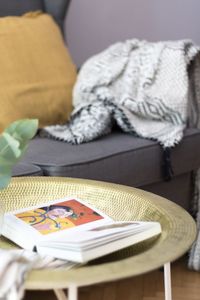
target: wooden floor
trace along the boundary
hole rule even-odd
[[[142,276],[112,283],[103,284],[94,286],[81,288],[79,292],[79,300],[164,300],[163,274],[163,270],[158,270]],[[187,270],[186,261],[186,256],[178,261],[172,264],[172,278],[173,300],[200,300],[200,273],[195,272]],[[25,300],[55,300],[53,293],[41,292],[43,293],[33,292],[31,291],[26,293]]]

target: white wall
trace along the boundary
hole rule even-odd
[[[117,41],[132,38],[146,39],[152,41],[172,39],[182,39],[186,38],[193,39],[196,43],[200,44],[200,0],[71,0],[70,7],[66,19],[66,35],[68,46],[76,64],[79,66],[90,56],[104,49],[111,44]]]

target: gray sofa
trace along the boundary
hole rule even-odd
[[[171,161],[174,173],[172,180],[166,182],[163,177],[163,152],[159,144],[153,141],[136,137],[123,133],[116,129],[110,134],[95,141],[88,143],[74,146],[69,144],[45,138],[36,137],[30,144],[29,149],[21,164],[15,167],[13,174],[15,176],[39,175],[50,176],[61,176],[85,178],[106,181],[141,188],[155,193],[168,198],[189,210],[192,197],[192,174],[200,165],[200,157],[199,153],[200,143],[200,131],[192,128],[188,128],[181,143],[171,151]],[[20,15],[26,12],[40,9],[53,15],[56,21],[62,29],[64,19],[69,2],[68,0],[11,0],[0,2],[0,16],[13,15]]]

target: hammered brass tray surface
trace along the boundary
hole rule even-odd
[[[148,272],[154,269],[161,267],[164,263],[175,260],[188,250],[195,238],[196,234],[196,227],[195,223],[191,217],[185,210],[168,200],[153,194],[137,189],[125,186],[96,181],[80,179],[56,177],[22,177],[20,178],[13,178],[11,183],[8,188],[0,192],[0,199],[5,202],[6,207],[6,211],[8,211],[30,206],[51,200],[72,196],[77,197],[98,208],[116,220],[147,220],[160,222],[162,227],[162,234],[158,237],[128,248],[124,250],[95,261],[87,265],[71,270],[59,269],[33,270],[29,275],[26,281],[26,289],[54,289],[65,288],[74,283],[78,286],[83,286],[96,283],[115,280],[137,275]],[[17,247],[1,236],[0,243],[0,248],[11,248]]]

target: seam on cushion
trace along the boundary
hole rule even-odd
[[[75,177],[70,175],[66,175],[66,168],[64,171],[63,167],[60,171],[57,167],[55,171],[53,169],[50,165],[50,167],[46,166],[43,169],[41,165],[40,167],[42,168],[44,176],[53,176],[58,177],[56,176],[67,177],[73,177],[71,178]],[[134,187],[139,187],[143,185],[154,184],[152,183],[162,182],[162,178],[161,177],[157,177],[151,180],[147,179],[148,180],[136,181],[134,183]],[[104,179],[100,179],[88,177],[86,178],[93,180],[107,181],[110,179],[108,178]],[[118,184],[128,184],[126,183],[120,183],[122,182],[112,180],[112,177],[110,182],[112,182]],[[80,165],[76,165],[71,168],[78,169],[79,169]],[[82,178],[84,177],[80,177],[78,178]]]
[[[43,166],[39,165],[40,168],[42,169],[45,176],[54,176],[69,177],[73,177],[75,176],[71,176],[70,172],[78,172],[78,170],[82,169],[82,165],[78,164],[80,165],[69,166],[61,167]],[[148,185],[154,183],[162,182],[162,176],[159,176],[159,172],[154,178],[148,178],[145,180],[135,181],[134,184],[135,187],[144,185]],[[185,171],[176,173],[174,177],[176,177],[182,174],[184,174],[190,172],[196,168],[193,168]],[[95,180],[103,180],[103,179],[94,178],[90,177],[86,177]],[[119,182],[113,181],[111,177],[111,181],[116,183],[120,183]],[[92,163],[89,163],[90,165],[94,162],[90,162]],[[66,172],[70,174],[68,174],[66,176]],[[110,180],[105,178],[104,180],[108,180]],[[120,184],[124,184],[126,183],[122,183]]]
[[[58,174],[63,174],[67,171],[69,172],[70,170],[68,169],[78,169],[85,165],[86,168],[88,166],[86,165],[91,165],[97,163],[97,164],[101,161],[105,161],[109,159],[111,157],[106,157],[98,160],[82,163],[75,164],[71,165],[59,166],[45,165],[37,164],[37,166],[38,166],[44,170],[51,171],[49,172],[54,172]],[[124,154],[123,152],[122,155]]]
[[[45,164],[38,162],[32,161],[28,161],[35,165],[41,167],[55,167],[60,168],[67,167],[71,167],[79,165],[83,165],[92,162],[94,162],[113,157],[120,155],[126,154],[132,152],[140,151],[140,149],[149,149],[155,147],[160,146],[159,144],[155,142],[155,144],[147,146],[137,147],[139,148],[127,150],[116,153],[101,157],[94,157],[89,159],[89,160],[82,162],[75,163],[71,163],[67,165],[55,165]],[[187,136],[185,136],[183,141],[189,139],[189,138],[193,138],[194,135],[200,135],[200,131],[193,133]],[[175,147],[174,149],[176,149]]]
[[[71,163],[67,165],[51,165],[47,164],[35,163],[38,164],[39,166],[54,167],[61,167],[59,168],[75,166],[80,165],[86,164],[90,162],[94,162],[97,161],[97,162],[103,159],[114,157],[120,155],[126,154],[132,152],[140,151],[142,149],[148,150],[152,148],[161,147],[158,143],[154,142],[156,143],[151,145],[146,146],[142,146],[134,149],[127,150],[112,154],[106,155],[108,156],[98,157],[94,157],[84,161],[85,162]],[[185,136],[183,141],[188,139],[193,138],[194,135],[200,135],[200,130],[199,132],[193,133],[187,136]],[[175,147],[174,149],[176,149]]]
[[[86,159],[84,162],[72,163],[65,165],[53,165],[37,163],[34,162],[34,165],[35,164],[41,167],[43,166],[50,167],[61,167],[59,168],[67,167],[71,167],[79,165],[83,165],[89,163],[96,162],[100,161],[104,159],[108,159],[119,155],[122,155],[133,152],[133,153],[136,152],[136,149],[131,149],[133,150],[128,150],[120,152],[113,154],[111,154],[107,156],[97,158],[93,158],[86,161]],[[152,145],[149,147],[137,148],[138,152],[140,150],[138,149],[143,149],[148,150],[145,148],[152,148],[157,146],[160,144],[155,144],[157,145]]]
[[[42,168],[43,174],[45,176],[53,176],[58,177],[56,176],[67,177],[77,177],[77,176],[66,175],[66,174],[62,168],[61,172],[58,170],[54,171],[56,172],[52,171],[52,167]],[[163,181],[162,177],[155,176],[153,179],[149,178],[146,180],[139,181],[135,181],[132,186],[134,185],[134,187],[139,187],[156,183],[163,182]],[[189,173],[196,169],[192,169],[192,170],[185,171],[182,173],[178,173],[172,178],[175,178],[180,175]],[[100,179],[88,177],[87,178],[93,180],[107,181],[110,179]],[[115,181],[111,179],[110,183],[111,182],[118,184],[124,184],[129,185],[126,183],[120,183],[119,181]],[[80,166],[76,166],[77,169]],[[84,178],[86,177],[78,177],[80,178]]]

